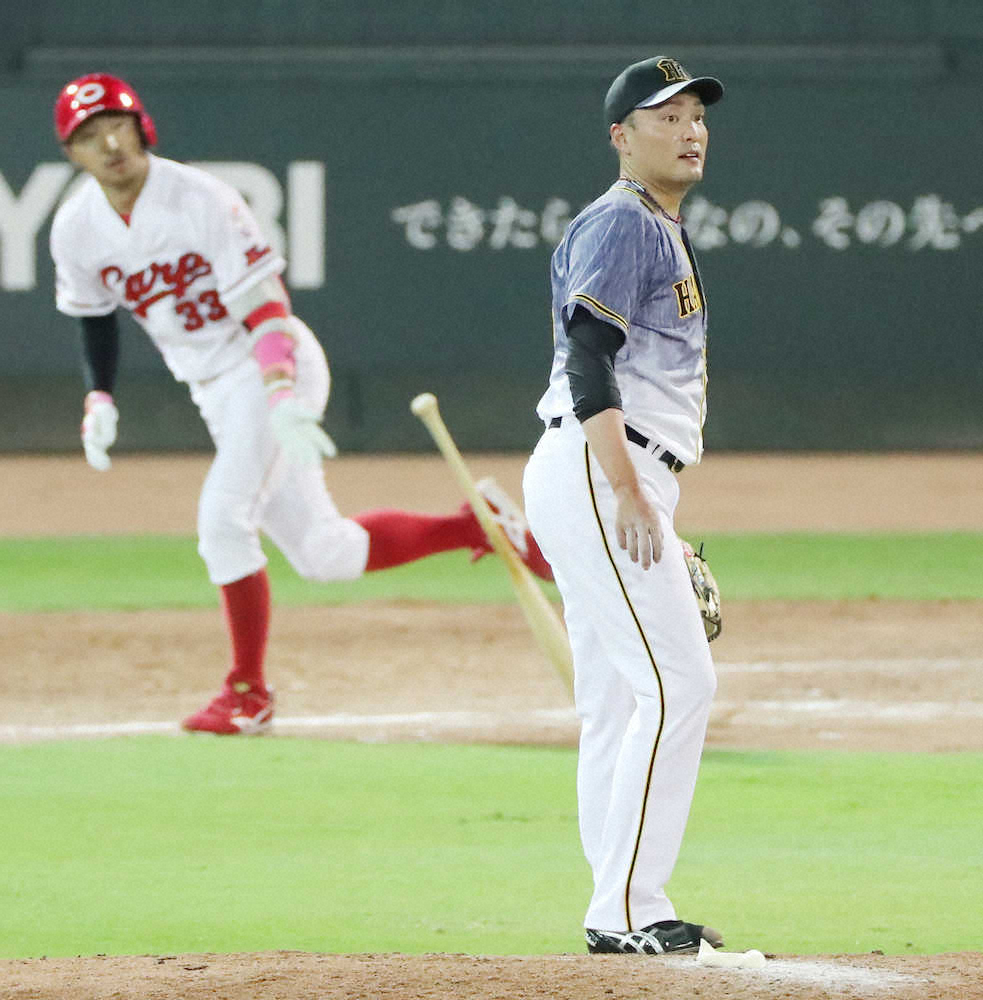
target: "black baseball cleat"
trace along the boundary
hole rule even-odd
[[[702,938],[715,948],[723,947],[722,935],[712,928],[678,920],[658,921],[637,931],[604,931],[587,928],[585,932],[588,952],[592,954],[656,954],[697,952]]]

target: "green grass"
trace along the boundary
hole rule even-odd
[[[575,752],[571,750],[415,745],[362,745],[299,740],[226,741],[212,738],[140,737],[99,742],[38,744],[0,748],[0,811],[4,829],[0,909],[0,957],[293,949],[328,952],[445,952],[525,954],[583,951],[579,928],[591,883],[579,846],[575,810]],[[845,952],[925,953],[979,948],[983,930],[979,894],[983,865],[978,819],[983,808],[983,754],[717,753],[706,755],[685,845],[670,890],[681,916],[712,923],[726,932],[728,947],[808,953]]]
[[[706,553],[726,599],[805,599],[828,600],[868,598],[933,599],[983,599],[983,533],[941,533],[937,534],[707,535]],[[156,536],[119,536],[58,539],[0,539],[0,611],[14,611],[213,606],[216,600],[191,538]],[[492,556],[471,566],[466,553],[454,552],[340,584],[315,584],[298,578],[279,553],[270,547],[270,571],[279,605],[333,604],[371,600],[432,600],[459,603],[503,602],[514,599],[507,574]]]
[[[0,565],[4,566],[0,611],[118,610],[152,608],[189,608],[214,606],[217,601],[215,588],[210,584],[193,539],[164,536],[88,536],[63,539],[0,539]],[[278,605],[338,604],[378,599],[409,599],[451,602],[495,602],[511,600],[511,590],[505,570],[489,556],[470,567],[467,553],[452,552],[379,573],[368,574],[355,581],[320,585],[300,579],[275,548],[267,546],[271,579]]]
[[[724,595],[735,598],[840,600],[870,598],[927,600],[934,599],[983,599],[983,533],[839,534],[822,535],[795,533],[708,536],[705,552]]]
[[[421,745],[370,746],[312,741],[145,737],[94,742],[0,746],[0,957],[264,950],[541,953],[582,951],[579,923],[591,888],[576,829],[573,750]],[[723,928],[729,947],[807,953],[883,950],[894,954],[979,949],[983,934],[979,889],[983,881],[983,754],[717,753],[707,753],[687,837],[670,891],[682,916]],[[983,534],[823,535],[709,535],[705,547],[726,599],[983,599]],[[124,537],[0,540],[0,611],[214,606],[216,599],[190,538]],[[297,605],[371,600],[510,601],[513,596],[503,567],[490,557],[471,567],[464,553],[452,553],[341,585],[302,582],[273,550],[270,570],[278,603]]]

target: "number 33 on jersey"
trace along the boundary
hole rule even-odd
[[[95,180],[90,179],[57,211],[50,240],[57,273],[56,302],[60,312],[79,317],[107,315],[119,306],[128,310],[153,340],[174,376],[185,383],[208,379],[233,366],[250,352],[250,339],[241,336],[242,326],[228,314],[224,305],[265,277],[282,272],[286,262],[270,248],[244,200],[237,192],[197,168],[150,155],[148,179],[127,222],[112,209]],[[77,233],[89,233],[89,240],[80,244]]]

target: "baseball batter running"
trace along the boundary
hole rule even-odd
[[[81,434],[86,459],[96,470],[110,469],[109,447],[116,441],[118,414],[113,398],[119,345],[117,308],[126,308],[154,342],[175,378],[187,384],[217,449],[198,502],[198,547],[212,582],[218,587],[231,646],[231,668],[217,697],[182,723],[187,730],[229,734],[261,732],[271,725],[274,699],[263,675],[272,600],[259,533],[266,533],[303,577],[320,581],[345,580],[447,550],[469,547],[478,557],[491,548],[469,506],[445,517],[385,509],[343,518],[326,489],[321,460],[336,450],[320,423],[329,395],[330,375],[324,352],[311,330],[295,316],[280,276],[286,264],[265,239],[244,200],[233,188],[200,170],[150,153],[157,140],[154,123],[133,88],[117,77],[99,73],[75,79],[60,92],[54,107],[55,130],[68,158],[91,176],[57,211],[51,233],[58,310],[80,319],[86,386]],[[521,511],[493,481],[485,481],[482,489],[514,545],[534,572],[551,579],[550,571],[529,534]]]
[[[578,806],[582,843],[595,882],[585,922],[589,952],[654,953],[697,951],[702,937],[718,948],[723,942],[717,930],[678,919],[665,888],[677,859],[693,795],[716,680],[703,623],[673,520],[679,494],[678,473],[701,459],[706,408],[706,296],[679,212],[685,195],[703,176],[707,145],[705,107],[721,99],[723,87],[714,77],[691,77],[675,59],[659,56],[628,66],[612,83],[604,101],[605,122],[621,168],[617,181],[573,220],[552,257],[551,283],[555,351],[549,385],[536,409],[546,427],[527,465],[523,484],[527,517],[560,589],[574,659],[576,708],[582,724],[578,768]]]

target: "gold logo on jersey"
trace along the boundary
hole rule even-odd
[[[689,75],[676,60],[669,58],[660,58],[656,64],[658,68],[662,71],[668,84],[679,82],[690,79]]]
[[[680,318],[684,318],[702,309],[702,301],[694,275],[692,273],[683,280],[673,284],[673,289],[677,296],[678,314]]]

